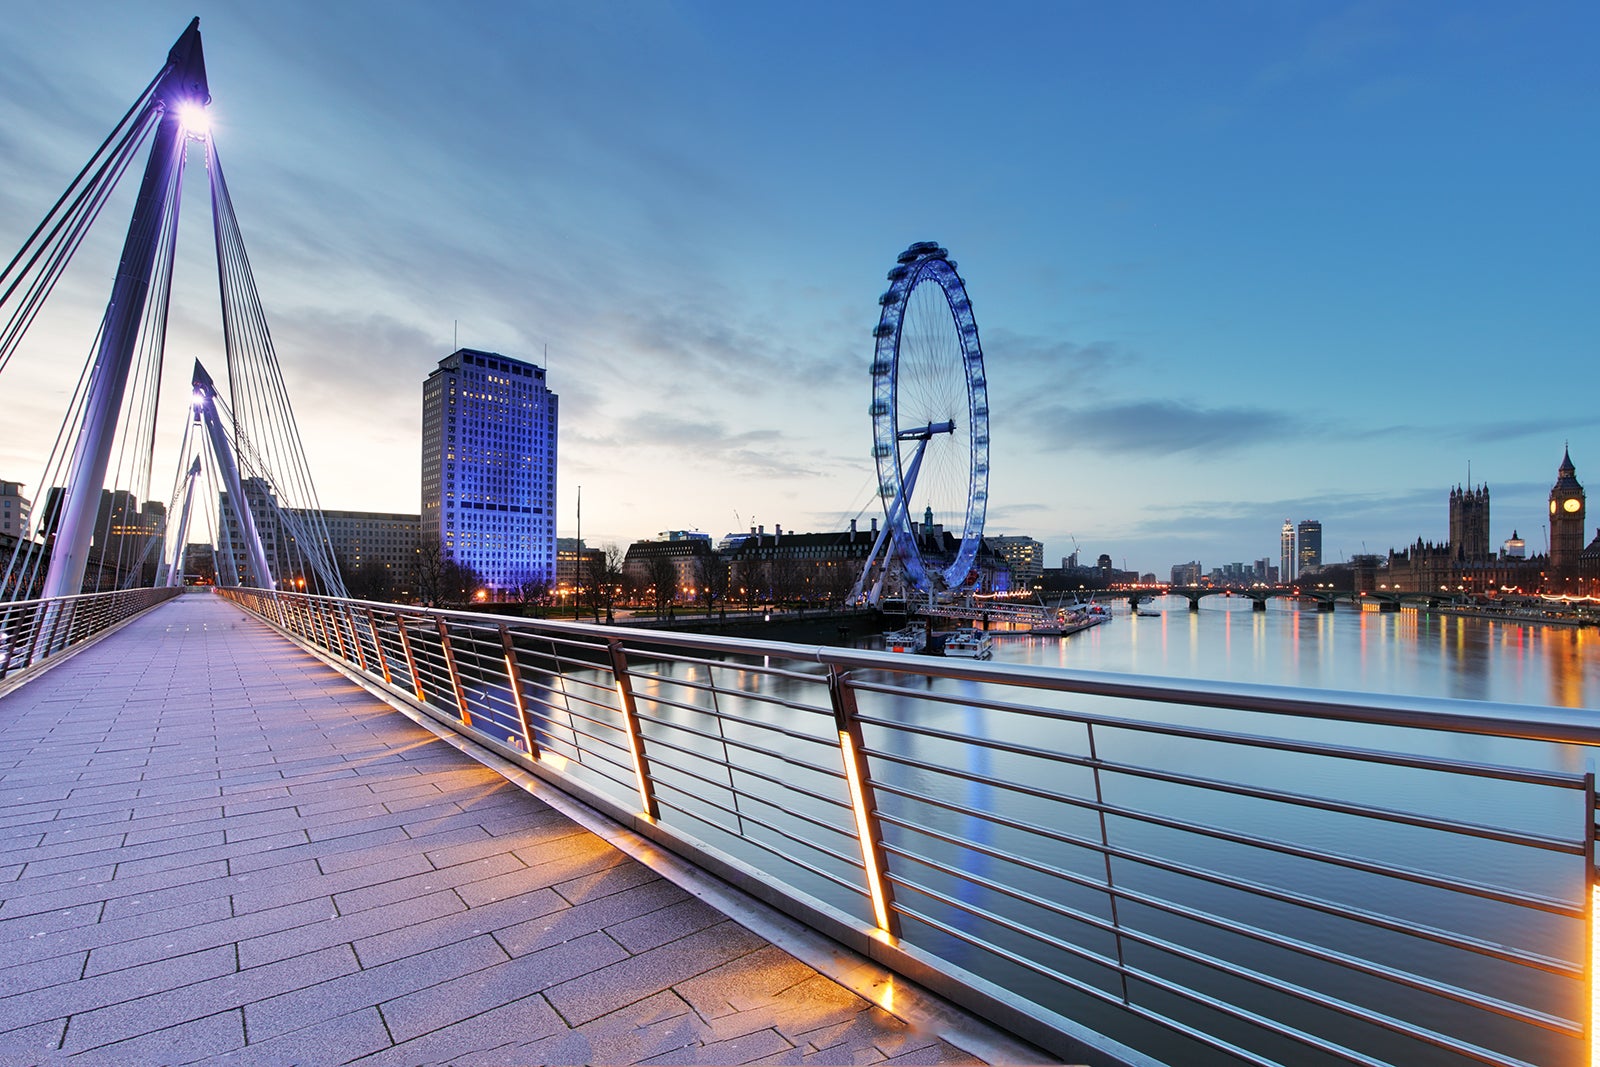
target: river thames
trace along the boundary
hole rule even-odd
[[[1271,601],[1266,612],[1253,611],[1245,598],[1208,597],[1194,613],[1183,598],[1169,597],[1146,603],[1145,609],[1161,610],[1160,617],[1130,615],[1122,604],[1111,622],[1063,639],[996,636],[994,661],[1124,673],[1574,708],[1600,706],[1600,673],[1592,665],[1600,650],[1600,630],[1403,611],[1391,614],[1341,607],[1331,614],[1283,601]]]

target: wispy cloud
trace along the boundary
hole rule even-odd
[[[1321,431],[1322,427],[1288,412],[1250,407],[1203,407],[1161,399],[1088,406],[1047,405],[1036,409],[1024,420],[1039,447],[1059,451],[1083,451],[1143,455],[1167,455],[1193,451],[1234,452],[1265,443],[1297,439]]]

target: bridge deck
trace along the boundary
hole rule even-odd
[[[895,1017],[831,980],[436,737],[233,606],[212,597],[181,596],[0,699],[0,1063],[52,1061],[83,1053],[96,1062],[514,1063],[922,1063],[981,1062],[938,1034],[995,1059],[1029,1058],[1028,1050],[953,1014]]]

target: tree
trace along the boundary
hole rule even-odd
[[[515,588],[515,594],[521,603],[528,604],[540,602],[547,598],[551,589],[551,582],[541,574],[529,573],[522,576]]]
[[[386,600],[393,590],[393,579],[386,565],[380,559],[368,558],[358,566],[352,568],[339,561],[346,589],[353,598],[368,600]]]
[[[648,576],[657,618],[663,617],[667,607],[675,598],[678,580],[678,570],[673,560],[663,555],[656,555],[649,561]]]
[[[588,585],[597,623],[604,612],[605,621],[610,622],[614,619],[613,611],[616,598],[621,591],[625,582],[623,565],[625,558],[624,551],[613,544],[605,547],[602,553],[581,561],[589,568]]]
[[[472,600],[477,588],[479,579],[475,569],[449,556],[437,537],[424,537],[419,547],[417,559],[417,598],[424,606],[446,606],[466,603]]]
[[[790,558],[777,558],[768,562],[767,577],[771,596],[776,603],[783,603],[795,600],[804,593],[805,577],[800,561]]]
[[[447,563],[452,562],[444,552],[441,542],[436,536],[424,536],[419,545],[416,561],[416,596],[419,602],[427,607],[440,604],[444,572]]]
[[[696,582],[701,597],[705,602],[707,616],[711,613],[713,605],[718,605],[724,618],[726,609],[726,600],[730,583],[730,566],[727,560],[714,551],[708,551],[696,557],[694,561]]]

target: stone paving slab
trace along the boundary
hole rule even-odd
[[[931,1029],[891,1015],[806,965],[435,736],[233,605],[208,595],[183,595],[0,697],[0,1063],[236,1064],[803,1063],[983,1063]],[[1036,1051],[990,1031],[973,1040],[1010,1061],[1040,1061]]]

